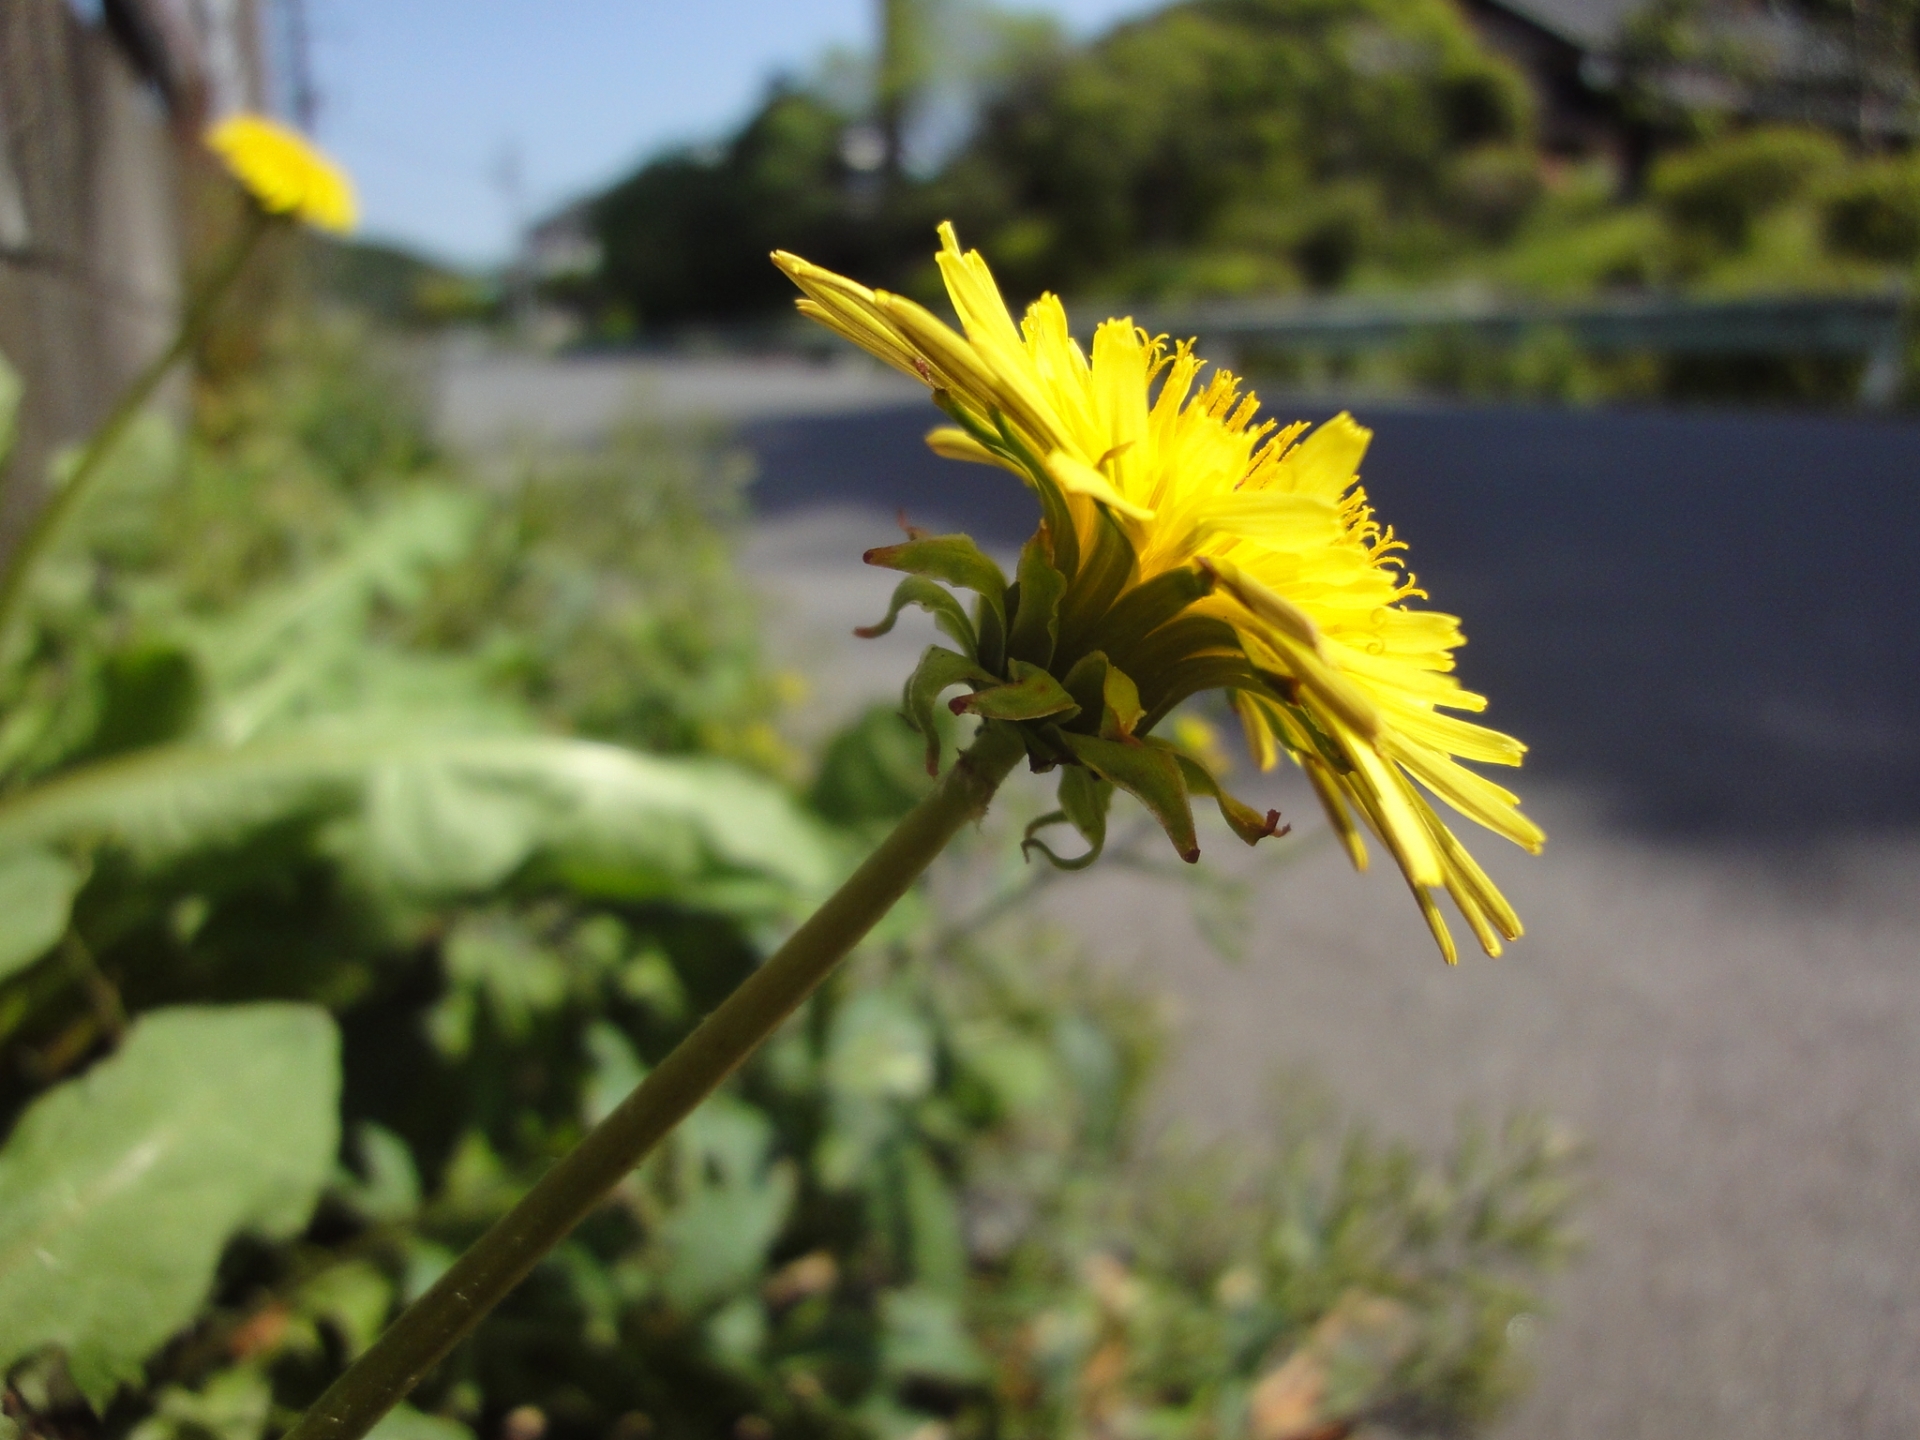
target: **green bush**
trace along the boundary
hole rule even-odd
[[[1840,168],[1847,158],[1840,144],[1824,133],[1784,127],[1762,127],[1663,156],[1649,175],[1649,193],[1677,228],[1726,250],[1737,250],[1746,245],[1756,221],[1765,213],[1808,192],[1818,180]]]
[[[1828,247],[1839,254],[1875,262],[1910,265],[1920,258],[1920,166],[1908,159],[1871,162],[1858,165],[1828,188],[1822,199],[1823,234]]]
[[[1544,190],[1539,156],[1529,147],[1491,144],[1466,151],[1449,162],[1444,184],[1444,209],[1473,234],[1493,243],[1510,238],[1533,210]]]

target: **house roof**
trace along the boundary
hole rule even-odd
[[[1537,25],[1584,50],[1604,49],[1616,42],[1625,23],[1644,4],[1644,0],[1488,0],[1493,4]]]

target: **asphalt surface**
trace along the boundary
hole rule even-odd
[[[1466,617],[1463,679],[1494,698],[1488,720],[1534,745],[1518,785],[1553,838],[1536,860],[1488,836],[1471,840],[1530,925],[1506,959],[1443,967],[1392,874],[1353,875],[1324,843],[1308,795],[1283,778],[1271,793],[1297,824],[1296,848],[1260,860],[1216,831],[1202,862],[1258,876],[1249,959],[1229,965],[1199,940],[1183,893],[1101,869],[1054,889],[1050,907],[1110,964],[1175,998],[1180,1044],[1158,1105],[1165,1121],[1256,1144],[1274,1075],[1306,1068],[1377,1129],[1438,1145],[1463,1111],[1544,1110],[1585,1137],[1592,1152],[1585,1258],[1560,1280],[1532,1341],[1538,1382],[1499,1430],[1511,1437],[1909,1437],[1920,1431],[1920,711],[1920,572],[1905,547],[1920,525],[1920,424],[1830,417],[1374,408],[1366,483],[1438,606]],[[890,537],[898,508],[922,525],[960,525],[1009,550],[1032,523],[1028,500],[1011,478],[927,457],[918,437],[937,415],[890,400],[867,412],[762,408],[743,428],[763,467],[746,558],[766,597],[773,652],[814,681],[809,727],[895,687],[928,634],[908,626],[864,647],[846,633],[883,610],[890,578],[857,566],[858,551]]]

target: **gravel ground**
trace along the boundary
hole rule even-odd
[[[1292,859],[1261,862],[1218,833],[1202,864],[1263,869],[1250,958],[1226,964],[1197,937],[1182,893],[1097,869],[1053,891],[1048,903],[1116,967],[1177,998],[1179,1048],[1160,1099],[1162,1116],[1217,1134],[1255,1136],[1274,1074],[1304,1065],[1380,1129],[1439,1144],[1463,1111],[1545,1110],[1585,1136],[1593,1156],[1585,1258],[1555,1286],[1552,1317],[1534,1333],[1538,1383],[1500,1433],[1548,1440],[1911,1436],[1920,1431],[1920,864],[1920,604],[1903,538],[1920,528],[1920,426],[1838,419],[1404,409],[1382,414],[1368,484],[1439,604],[1468,617],[1464,678],[1495,697],[1490,719],[1536,744],[1520,787],[1553,839],[1538,860],[1488,838],[1474,844],[1530,925],[1506,959],[1443,967],[1393,875],[1354,876],[1325,844],[1308,795],[1281,779],[1272,794],[1297,825]],[[896,504],[922,523],[956,521],[1008,549],[1026,523],[1024,496],[988,471],[938,468],[914,447],[927,411],[764,405],[746,433],[765,465],[747,561],[767,601],[772,651],[811,680],[817,700],[800,721],[816,732],[868,697],[890,695],[929,634],[910,625],[864,646],[846,632],[883,611],[890,579],[856,565],[859,550],[889,538]]]

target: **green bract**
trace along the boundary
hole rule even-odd
[[[1232,685],[1263,687],[1225,622],[1184,612],[1214,589],[1213,573],[1203,565],[1184,566],[1122,591],[1136,569],[1133,547],[1117,526],[1108,526],[1071,592],[1053,543],[1054,528],[1044,523],[1022,549],[1014,583],[966,534],[932,536],[912,531],[908,542],[866,551],[866,563],[906,572],[881,622],[855,632],[867,638],[886,633],[909,604],[925,609],[958,648],[930,646],[904,686],[904,715],[926,741],[926,769],[935,774],[942,742],[935,709],[945,692],[964,685],[969,692],[946,702],[950,712],[1018,726],[1034,773],[1062,769],[1058,809],[1029,825],[1024,847],[1063,868],[1081,868],[1097,858],[1105,842],[1106,816],[1114,788],[1126,791],[1148,808],[1184,861],[1200,856],[1189,799],[1195,793],[1214,798],[1229,826],[1247,845],[1287,831],[1277,810],[1260,812],[1231,795],[1201,759],[1150,733],[1179,703],[1201,690]],[[1036,835],[1059,822],[1072,825],[1089,847],[1080,857],[1065,860]],[[947,586],[970,590],[976,598],[972,614]]]

